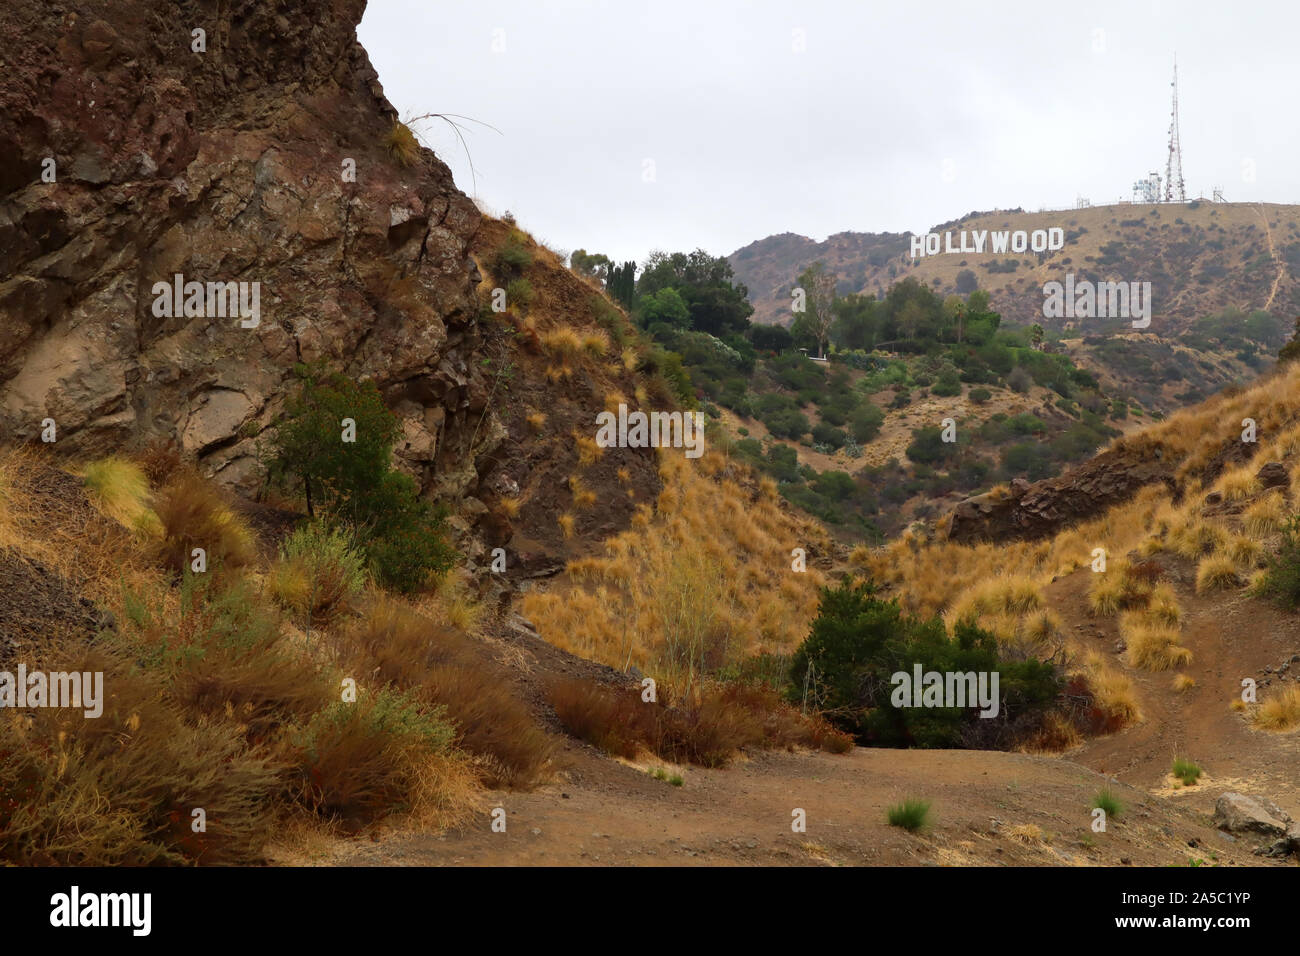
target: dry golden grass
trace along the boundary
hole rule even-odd
[[[400,166],[404,168],[412,166],[418,158],[419,152],[419,145],[413,131],[404,123],[394,120],[384,138],[384,146],[390,157]]]
[[[1285,501],[1281,493],[1274,492],[1255,501],[1243,512],[1242,519],[1245,532],[1253,538],[1262,539],[1279,532],[1286,519]]]
[[[598,497],[594,490],[587,486],[579,474],[569,476],[568,483],[572,496],[574,507],[579,510],[587,510],[595,505]]]
[[[654,672],[658,679],[690,684],[702,670],[757,652],[790,652],[804,637],[816,610],[822,575],[813,568],[802,574],[791,570],[791,549],[825,541],[825,532],[810,521],[790,516],[770,486],[736,483],[675,454],[658,455],[662,489],[653,507],[643,503],[633,514],[630,529],[604,542],[605,554],[570,563],[570,589],[531,592],[525,596],[523,610],[548,640],[567,650],[621,669],[634,665]]]
[[[576,516],[570,513],[564,513],[557,516],[557,522],[560,527],[565,539],[570,539],[574,537],[576,525]]]
[[[1259,542],[1252,538],[1244,535],[1230,535],[1225,544],[1224,555],[1240,568],[1249,569],[1258,565],[1263,557],[1263,551]]]
[[[208,570],[234,570],[252,564],[256,554],[253,536],[246,524],[235,514],[211,485],[194,473],[182,473],[157,494],[155,507],[162,529],[161,537],[151,544],[154,560],[178,575],[191,567],[194,549],[204,549]]]
[[[1213,554],[1221,550],[1226,543],[1227,533],[1222,527],[1205,521],[1199,517],[1191,516],[1182,524],[1174,529],[1168,541],[1173,551],[1183,557],[1189,559],[1198,559],[1204,555]]]
[[[1179,632],[1153,622],[1143,612],[1130,612],[1121,617],[1120,632],[1127,645],[1126,660],[1132,667],[1150,671],[1167,671],[1191,662],[1192,654],[1190,650],[1178,645]]]
[[[1155,623],[1171,629],[1176,629],[1181,625],[1182,611],[1171,585],[1161,583],[1155,588],[1151,595],[1148,611],[1151,620]]]
[[[583,351],[592,356],[604,356],[610,348],[610,341],[608,335],[600,330],[586,330],[581,335],[581,347]]]
[[[1223,475],[1217,485],[1217,489],[1223,494],[1225,501],[1243,501],[1249,498],[1260,490],[1260,485],[1254,473],[1258,467],[1253,465],[1248,465]]]
[[[1088,592],[1089,605],[1093,613],[1102,616],[1114,616],[1125,606],[1125,601],[1130,592],[1129,583],[1120,570],[1117,569],[1095,574]]]
[[[1171,686],[1176,693],[1183,693],[1195,687],[1196,683],[1195,679],[1189,674],[1182,673],[1175,675]]]
[[[578,455],[578,462],[580,467],[588,467],[593,464],[603,456],[605,449],[599,445],[593,436],[574,431],[572,435]]]
[[[511,518],[517,517],[520,512],[522,505],[522,498],[514,496],[508,496],[498,499],[498,505],[502,513]]]
[[[1276,732],[1285,732],[1300,727],[1300,687],[1293,684],[1271,694],[1258,705],[1253,716],[1253,725],[1260,729]]]
[[[1043,830],[1037,824],[1018,824],[1007,828],[1006,833],[1010,839],[1027,846],[1035,846],[1050,842],[1045,837]]]
[[[149,481],[141,465],[116,456],[85,464],[82,474],[91,503],[105,515],[127,528],[145,535],[160,533],[161,527],[157,516],[150,507],[151,501]]]
[[[1135,688],[1129,677],[1111,666],[1098,654],[1091,652],[1087,655],[1084,671],[1089,687],[1094,695],[1095,704],[1116,728],[1139,722],[1143,719]]]
[[[1216,590],[1224,590],[1238,588],[1242,582],[1238,574],[1237,563],[1229,555],[1211,555],[1204,557],[1197,565],[1196,588],[1197,594],[1203,594]]]
[[[17,448],[0,454],[0,548],[11,547],[38,561],[82,589],[85,595],[101,603],[118,595],[121,578],[147,563],[141,552],[140,539],[116,521],[103,515],[91,502],[89,494],[81,501],[72,498],[86,493],[82,481],[60,470],[52,457],[41,449]]]
[[[584,339],[582,333],[569,325],[562,325],[542,333],[540,337],[542,346],[548,351],[564,359],[574,358],[580,355],[584,348]]]

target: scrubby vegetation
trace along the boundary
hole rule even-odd
[[[865,745],[940,747],[962,746],[1011,747],[1040,732],[1048,711],[1056,702],[1064,682],[1051,664],[1031,657],[1014,661],[1000,656],[997,638],[966,618],[958,621],[951,636],[941,618],[925,620],[904,615],[895,601],[879,599],[872,584],[844,582],[836,587],[823,589],[819,611],[810,633],[792,657],[786,693],[791,700],[822,714]],[[980,705],[974,698],[952,706],[920,705],[921,687],[914,687],[901,706],[895,691],[897,673],[910,682],[918,665],[922,673],[998,675],[997,714],[979,717]]]
[[[387,409],[373,382],[358,383],[320,367],[299,366],[295,369],[301,381],[299,392],[292,398],[269,443],[269,480],[302,494],[309,515],[317,515],[356,542],[356,547],[366,554],[371,571],[382,584],[409,593],[449,570],[455,553],[443,540],[443,513],[418,496],[415,481],[392,466],[392,450],[401,432],[397,416]]]
[[[653,258],[637,288],[643,297],[634,311],[657,342],[679,357],[697,399],[728,409],[742,421],[762,425],[766,438],[744,437],[732,444],[733,452],[778,481],[782,495],[821,520],[875,540],[902,528],[905,502],[932,499],[954,491],[975,492],[1012,477],[1043,478],[1089,455],[1117,432],[1105,419],[1113,410],[1096,379],[1062,355],[1043,352],[1039,334],[1002,328],[983,291],[943,299],[912,279],[896,284],[883,299],[828,291],[812,297],[790,330],[748,326],[738,299],[745,287],[732,283],[728,265],[698,253]],[[863,449],[877,438],[892,409],[907,407],[921,398],[950,400],[957,440],[944,441],[937,409],[932,424],[911,428],[912,442],[894,462],[862,463]],[[1046,388],[1063,410],[1045,419],[1026,412],[973,414],[995,395],[989,385],[1008,395]],[[836,457],[844,465],[823,470],[799,462],[799,447]],[[797,349],[817,352],[830,342],[830,365],[809,361]],[[682,293],[669,321],[661,302],[669,291]],[[815,268],[801,278],[799,288],[818,286]]]
[[[0,536],[6,547],[47,560],[50,573],[95,597],[116,622],[87,644],[81,636],[55,629],[27,652],[27,665],[104,672],[104,714],[88,718],[80,709],[42,708],[0,714],[0,860],[50,864],[248,863],[264,859],[269,841],[289,824],[356,830],[396,813],[435,829],[463,819],[477,807],[481,785],[530,787],[547,775],[554,745],[472,637],[477,617],[450,581],[421,583],[418,605],[380,591],[384,577],[368,567],[340,514],[364,515],[366,504],[334,497],[343,486],[360,496],[372,491],[365,481],[314,481],[316,517],[286,536],[273,559],[262,558],[252,528],[215,488],[181,466],[156,469],[160,484],[141,480],[150,470],[122,456],[81,469],[87,493],[81,505],[65,496],[59,509],[46,507],[40,489],[59,484],[61,473],[39,455],[19,451],[0,459]],[[190,558],[196,547],[209,555],[205,568]]]

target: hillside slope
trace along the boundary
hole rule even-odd
[[[943,296],[957,292],[959,274],[968,270],[1007,324],[1025,326],[1036,322],[1064,340],[1061,345],[1079,365],[1093,371],[1114,391],[1129,391],[1149,408],[1166,413],[1229,384],[1250,381],[1269,361],[1300,307],[1300,207],[1286,205],[1191,202],[1186,204],[1114,205],[1036,213],[1015,210],[972,214],[931,228],[932,232],[952,234],[953,248],[959,248],[961,232],[1060,228],[1064,234],[1064,248],[1042,253],[944,253],[911,258],[909,234],[841,233],[820,243],[787,233],[757,241],[728,256],[738,278],[747,285],[756,322],[790,324],[791,290],[805,266],[820,260],[839,277],[839,293],[861,292],[881,298],[894,283],[913,276]],[[1151,282],[1151,327],[1136,333],[1123,320],[1044,318],[1044,283],[1064,280],[1069,273],[1078,281]],[[1274,317],[1264,328],[1245,327],[1246,317],[1260,309]],[[1206,321],[1224,313],[1237,318],[1213,326]]]

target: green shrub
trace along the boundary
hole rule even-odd
[[[871,442],[878,435],[885,418],[885,412],[872,402],[865,402],[853,412],[850,421],[850,429],[855,440],[861,443]]]
[[[942,373],[931,389],[932,394],[943,397],[951,397],[960,395],[962,390],[959,378],[955,370]]]
[[[835,588],[823,588],[818,615],[807,638],[796,651],[791,662],[788,695],[793,702],[820,710],[835,725],[855,735],[863,745],[938,747],[969,745],[1011,746],[1017,733],[1028,732],[1056,697],[1061,683],[1052,665],[1031,658],[1019,661],[999,660],[996,637],[967,621],[958,622],[951,639],[940,617],[925,620],[904,615],[895,600],[881,601],[870,582],[855,585],[847,580]],[[997,717],[979,718],[976,707],[896,707],[891,704],[892,676],[900,671],[910,675],[918,663],[924,672],[998,672],[1002,704]]]
[[[1258,587],[1259,593],[1269,598],[1279,606],[1289,610],[1300,608],[1300,516],[1293,516],[1282,529],[1282,540],[1277,554],[1269,558],[1265,573]]]
[[[455,565],[457,554],[444,538],[445,512],[421,500],[414,500],[406,512],[402,523],[385,528],[382,533],[369,538],[367,549],[371,570],[381,584],[403,593],[411,593],[442,576]]]
[[[979,405],[986,403],[990,399],[992,394],[990,390],[982,387],[971,389],[969,396],[972,402]]]
[[[815,442],[828,446],[833,450],[837,450],[845,444],[847,436],[843,430],[824,423],[820,423],[812,427],[812,435]]]
[[[270,571],[268,585],[273,597],[288,609],[316,623],[325,623],[360,592],[365,582],[365,558],[341,530],[330,528],[324,521],[312,521],[293,532],[280,547],[280,559]]]
[[[1192,761],[1181,758],[1174,758],[1172,770],[1173,775],[1185,785],[1190,786],[1195,784],[1204,771],[1197,764]]]
[[[494,256],[489,267],[494,278],[501,282],[509,283],[512,279],[517,278],[532,264],[533,258],[523,234],[514,228]]]
[[[535,292],[530,282],[524,278],[518,278],[510,281],[506,287],[506,300],[508,304],[517,306],[525,311],[535,300]]]
[[[1092,808],[1101,809],[1105,812],[1107,819],[1117,819],[1122,813],[1124,806],[1117,796],[1108,788],[1104,788],[1097,793],[1091,804]]]
[[[350,527],[380,583],[410,591],[450,568],[456,556],[443,537],[443,513],[419,497],[415,481],[391,466],[392,449],[402,432],[397,416],[387,409],[373,381],[358,383],[318,366],[299,366],[295,370],[302,382],[299,392],[288,404],[273,439],[269,476],[283,485],[303,490],[309,515],[321,514],[330,523]],[[344,420],[350,420],[353,441],[344,441]]]
[[[773,436],[780,438],[797,439],[807,433],[810,427],[807,417],[801,412],[792,409],[787,411],[776,411],[766,414],[761,419]]]
[[[901,828],[913,833],[918,832],[928,825],[928,817],[931,807],[931,802],[915,798],[907,798],[902,802],[888,808],[886,816],[889,825]]]

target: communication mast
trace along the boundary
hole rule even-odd
[[[1182,169],[1181,147],[1179,138],[1177,70],[1175,57],[1174,68],[1171,123],[1169,134],[1169,152],[1165,180],[1165,201],[1186,202],[1186,197]]]

